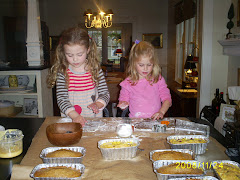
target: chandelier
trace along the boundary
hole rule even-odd
[[[88,10],[84,12],[85,20],[85,26],[88,28],[93,28],[91,27],[100,28],[107,28],[112,26],[112,20],[113,12],[110,8],[106,13],[102,11],[99,11],[99,13],[96,12],[92,13],[91,9],[88,9]]]

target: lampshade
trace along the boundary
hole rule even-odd
[[[184,69],[195,69],[196,67],[195,61],[194,63],[193,60],[193,56],[189,55],[191,56],[187,56],[187,59],[184,66]]]
[[[122,50],[120,49],[116,49],[116,54],[122,54]]]

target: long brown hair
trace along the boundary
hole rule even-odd
[[[67,70],[69,65],[66,59],[64,52],[64,45],[84,45],[89,51],[87,58],[86,65],[87,63],[87,68],[86,70],[90,72],[95,83],[98,84],[98,75],[100,68],[100,61],[97,54],[97,47],[95,41],[90,38],[86,30],[83,29],[79,27],[74,27],[69,29],[68,29],[63,32],[60,38],[58,46],[56,48],[54,62],[52,67],[51,68],[47,78],[47,82],[49,86],[50,87],[54,87],[56,83],[57,75],[58,73],[62,73],[66,78],[67,83],[68,81],[68,77]]]
[[[129,77],[132,85],[136,84],[139,79],[139,75],[136,68],[136,64],[140,59],[142,56],[147,57],[149,57],[150,61],[153,65],[153,69],[152,71],[146,78],[150,83],[150,84],[158,82],[158,81],[161,76],[161,69],[155,52],[154,49],[153,45],[148,42],[144,41],[142,41],[137,44],[134,44],[131,49],[129,57],[129,61],[126,73],[127,77]]]

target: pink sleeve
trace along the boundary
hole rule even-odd
[[[172,101],[170,91],[168,88],[164,78],[162,76],[161,78],[158,82],[160,95],[161,101],[164,102],[166,100],[168,100],[172,105]]]
[[[119,97],[119,101],[125,101],[129,102],[129,87],[130,83],[126,80],[128,79],[126,79],[120,83],[121,88]]]

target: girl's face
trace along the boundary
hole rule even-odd
[[[67,62],[68,60],[69,65],[72,69],[73,70],[77,72],[84,72],[85,70],[85,64],[87,56],[88,52],[89,54],[89,49],[88,49],[83,45],[74,44],[70,45],[65,44],[64,47],[64,52]]]
[[[150,57],[146,56],[142,56],[138,59],[140,60],[136,62],[136,69],[139,75],[139,79],[143,79],[147,77],[152,71],[153,69],[153,65],[150,61]]]

